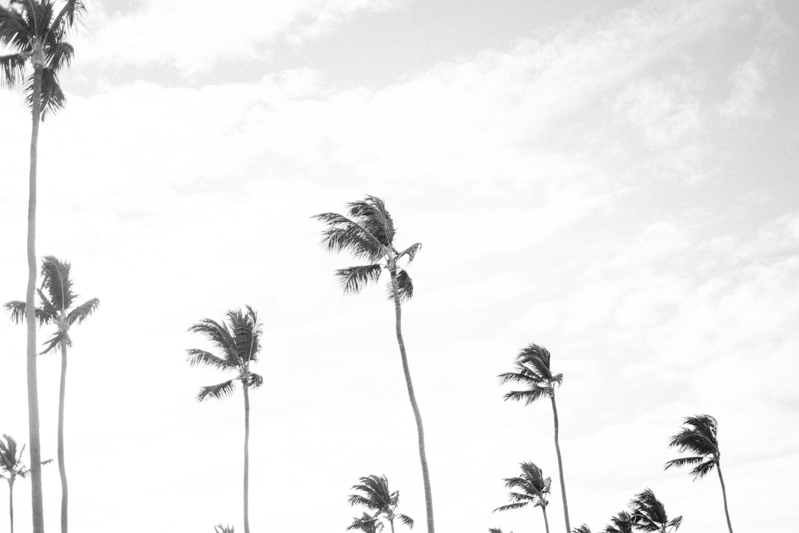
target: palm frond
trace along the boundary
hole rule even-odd
[[[69,262],[60,260],[53,256],[47,256],[43,258],[41,267],[42,287],[52,305],[60,310],[65,310],[71,308],[76,295],[73,289],[73,282],[70,275],[71,266]]]
[[[224,354],[224,358],[229,362],[231,366],[240,364],[236,343],[227,326],[225,323],[218,323],[211,319],[203,319],[191,326],[188,331],[194,333],[198,333],[204,336],[207,340]]]
[[[19,324],[23,322],[25,318],[26,302],[22,301],[11,301],[4,304],[4,307],[6,311],[10,312],[10,320],[15,323]]]
[[[249,373],[247,383],[248,387],[257,388],[263,385],[263,378],[260,374],[252,373]]]
[[[405,302],[410,300],[413,296],[413,289],[414,291],[413,283],[410,277],[404,269],[397,268],[396,273],[397,288],[400,302]],[[388,289],[388,296],[390,300],[393,300],[394,296],[393,284],[389,282]]]
[[[72,347],[72,342],[67,330],[59,328],[44,344],[44,348],[38,353],[43,354],[48,353],[58,347],[63,346]]]
[[[53,322],[56,322],[60,314],[60,310],[56,308],[44,292],[40,288],[36,290],[41,302],[39,308],[37,308],[37,319],[40,324],[49,324]]]
[[[189,356],[188,359],[190,366],[198,366],[198,365],[216,368],[220,370],[229,370],[236,368],[235,365],[231,365],[229,361],[216,356],[206,351],[198,349],[188,349],[187,352]]]
[[[400,513],[399,512],[396,516],[402,523],[412,529],[414,525],[414,520],[408,516]]]
[[[397,255],[396,260],[399,261],[402,257],[407,256],[408,258],[408,263],[410,263],[414,260],[415,256],[422,247],[422,243],[415,243],[404,250]]]
[[[99,306],[100,302],[98,298],[93,298],[71,310],[67,316],[67,324],[70,326],[76,324],[74,323],[80,324],[95,312]]]
[[[380,264],[376,263],[368,265],[349,267],[337,270],[335,274],[340,280],[343,290],[345,294],[357,294],[370,282],[376,282],[381,275],[382,269]]]
[[[686,465],[693,465],[705,461],[705,457],[701,456],[694,456],[690,457],[685,457],[667,461],[665,465],[664,470],[671,468],[672,466],[676,467],[680,467]]]
[[[0,56],[0,86],[4,86],[13,88],[22,83],[25,77],[25,68],[27,61],[26,57],[21,54],[18,53]]]
[[[219,399],[229,396],[232,394],[234,386],[233,387],[234,380],[230,380],[216,385],[202,387],[196,398],[200,403],[209,397]]]
[[[505,401],[509,400],[516,401],[524,401],[525,405],[529,405],[543,397],[548,397],[550,393],[550,390],[545,388],[532,388],[528,390],[514,391],[507,392],[503,397]]]
[[[391,248],[395,234],[395,230],[392,218],[386,209],[383,200],[374,196],[368,195],[364,200],[352,202],[348,204],[348,215],[354,219],[381,243],[385,248]]]
[[[573,533],[592,533],[590,529],[586,524],[583,524],[573,529]]]
[[[388,252],[380,241],[366,229],[357,223],[341,215],[334,213],[324,213],[311,217],[328,225],[327,229],[322,232],[323,237],[321,244],[326,245],[329,250],[337,253],[346,250],[358,258],[366,260],[372,263],[376,262]]]
[[[513,503],[507,504],[496,508],[491,512],[503,512],[509,510],[519,509],[527,506],[529,502],[522,502],[518,503]]]
[[[379,527],[382,527],[378,520],[378,515],[373,516],[365,512],[360,518],[354,517],[352,523],[347,528],[348,531],[357,530],[367,533],[377,533]]]
[[[52,27],[52,31],[56,33],[59,37],[63,37],[76,23],[81,21],[82,17],[86,12],[86,6],[82,0],[67,0],[61,10],[53,20]]]
[[[696,466],[690,473],[690,474],[694,476],[694,480],[702,478],[713,470],[718,463],[714,460],[710,459],[705,462]]]
[[[226,525],[221,524],[221,523],[215,526],[214,527],[214,533],[234,533],[234,526]]]

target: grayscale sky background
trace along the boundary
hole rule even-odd
[[[573,527],[585,522],[596,532],[646,486],[652,488],[672,515],[684,515],[683,533],[726,532],[718,478],[694,482],[685,470],[662,470],[675,454],[666,444],[687,415],[708,413],[717,417],[733,525],[742,531],[787,531],[795,521],[799,470],[799,185],[799,26],[799,4],[791,0],[546,1],[540,0],[240,0],[232,4],[208,0],[94,0],[78,37],[74,65],[62,78],[69,106],[43,124],[40,140],[38,254],[69,259],[80,296],[101,298],[99,313],[74,330],[67,389],[67,447],[72,529],[79,532],[207,531],[221,521],[241,528],[242,396],[197,404],[198,387],[228,379],[216,372],[188,367],[185,350],[208,345],[186,329],[201,318],[221,319],[226,311],[250,303],[264,320],[263,388],[252,395],[251,523],[253,531],[343,532],[357,511],[345,499],[360,475],[385,474],[402,495],[401,508],[424,531],[424,505],[414,426],[395,341],[393,311],[381,283],[358,296],[343,297],[332,270],[355,263],[350,257],[330,255],[319,244],[321,225],[309,218],[370,194],[383,197],[397,224],[399,245],[425,245],[410,268],[417,294],[404,308],[404,331],[426,432],[438,531],[544,531],[537,509],[491,514],[507,501],[502,479],[516,474],[521,461],[534,461],[556,480],[551,406],[504,404],[497,378],[529,342],[545,345],[565,378],[558,392],[562,445]],[[19,91],[0,90],[0,301],[24,298],[29,116]],[[23,327],[0,319],[0,431],[27,442]],[[55,457],[59,361],[53,355],[40,358],[43,457]],[[57,467],[44,467],[47,528],[57,529],[59,488]],[[19,531],[30,527],[29,481],[15,491]],[[564,530],[556,484],[549,511],[552,531]]]

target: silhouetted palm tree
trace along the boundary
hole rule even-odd
[[[370,476],[359,478],[359,483],[350,488],[359,492],[348,497],[349,505],[361,505],[375,512],[370,518],[373,523],[384,517],[389,522],[392,533],[394,533],[394,520],[398,519],[410,528],[414,525],[413,519],[396,511],[399,501],[399,491],[390,492],[386,476],[368,475]],[[361,526],[353,523],[347,529],[356,529]],[[364,518],[368,517],[365,513]]]
[[[633,525],[632,516],[625,511],[621,511],[615,516],[611,518],[611,524],[606,527],[601,533],[633,533]]]
[[[38,292],[42,305],[34,311],[40,325],[54,324],[58,328],[48,341],[42,353],[48,353],[56,348],[60,348],[62,358],[59,397],[58,424],[57,436],[58,442],[57,456],[62,490],[61,507],[61,527],[63,532],[68,531],[68,487],[65,463],[64,428],[65,412],[65,395],[67,364],[67,349],[73,345],[69,333],[72,325],[81,323],[95,311],[100,303],[97,297],[75,306],[78,296],[73,289],[73,282],[70,276],[71,264],[51,256],[47,256],[43,259],[41,267],[42,287]],[[11,301],[4,306],[10,310],[14,321],[20,323],[25,317],[26,303],[21,301]]]
[[[581,524],[583,525],[579,526],[573,530],[573,533],[591,533],[591,532],[590,528],[585,524]]]
[[[633,525],[636,530],[647,532],[667,533],[678,529],[682,521],[682,516],[669,520],[664,506],[656,497],[651,489],[645,489],[645,491],[637,495],[630,503],[632,513],[631,513]]]
[[[556,451],[566,527],[567,533],[571,532],[561,452],[559,444],[559,421],[555,397],[555,388],[561,384],[563,379],[563,374],[553,374],[550,367],[550,353],[543,347],[531,343],[519,353],[515,365],[515,371],[500,375],[501,384],[512,383],[519,383],[528,387],[524,390],[512,391],[504,395],[504,400],[524,401],[527,406],[540,398],[549,397],[552,405],[554,421],[554,438]]]
[[[27,379],[30,453],[31,459],[33,533],[44,532],[41,469],[41,463],[36,356],[36,325],[34,321],[34,295],[36,284],[36,254],[35,249],[37,190],[37,160],[39,124],[45,114],[52,113],[64,106],[65,98],[58,81],[58,72],[70,63],[75,50],[65,39],[85,10],[82,0],[66,0],[59,11],[55,9],[56,0],[9,0],[7,7],[0,6],[0,47],[11,49],[12,53],[0,56],[0,84],[15,86],[23,82],[32,114],[32,123],[30,151],[29,194],[27,243],[28,278],[26,294],[27,312]],[[62,533],[66,533],[65,524],[62,519]],[[33,71],[28,73],[29,64]]]
[[[382,199],[368,195],[364,200],[349,203],[348,217],[334,213],[324,213],[312,217],[327,224],[322,243],[327,245],[329,250],[337,252],[347,250],[357,258],[367,261],[367,265],[349,267],[337,270],[336,275],[340,278],[345,293],[358,293],[370,282],[376,282],[384,269],[388,270],[390,277],[388,292],[394,303],[396,332],[407,389],[417,428],[418,444],[424,487],[428,533],[434,533],[434,523],[432,493],[427,462],[422,419],[415,395],[401,327],[401,302],[409,300],[413,295],[413,283],[407,272],[400,264],[404,257],[410,264],[421,247],[419,242],[401,251],[395,249],[394,240],[396,232],[392,218],[386,209]]]
[[[665,469],[687,465],[694,466],[691,472],[695,479],[702,478],[715,468],[718,473],[722,490],[725,513],[729,531],[733,533],[728,508],[726,489],[720,466],[720,452],[717,438],[718,424],[714,417],[705,414],[685,418],[684,426],[680,432],[672,437],[669,443],[669,447],[677,447],[680,454],[687,451],[695,455],[688,457],[683,457],[666,462]]]
[[[236,372],[237,376],[227,381],[214,385],[202,387],[197,396],[198,402],[210,398],[222,398],[232,394],[235,380],[241,382],[244,395],[245,419],[243,494],[244,524],[245,533],[249,533],[248,501],[249,491],[249,421],[250,415],[249,388],[256,388],[262,386],[263,378],[250,370],[250,364],[257,362],[261,347],[260,340],[262,333],[262,326],[254,310],[247,305],[246,311],[232,310],[227,312],[227,322],[218,323],[210,319],[204,319],[190,327],[188,331],[202,334],[222,355],[218,356],[201,349],[188,349],[189,361],[192,366],[201,365],[215,368],[220,370]]]
[[[30,469],[21,461],[25,446],[24,445],[18,450],[16,441],[11,436],[4,434],[2,439],[0,439],[0,479],[5,479],[9,487],[9,501],[10,533],[14,532],[13,490],[16,478],[25,478],[29,475]],[[46,460],[40,464],[45,464],[51,462],[51,460]]]
[[[509,489],[518,489],[518,491],[511,490],[509,497],[511,503],[494,509],[494,512],[521,508],[525,507],[529,504],[542,509],[545,525],[546,532],[549,533],[549,529],[546,508],[548,504],[547,497],[550,491],[551,481],[551,477],[544,478],[541,469],[531,462],[523,462],[521,465],[522,474],[517,477],[505,478],[505,486]]]

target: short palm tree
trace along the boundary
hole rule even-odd
[[[401,325],[401,303],[413,297],[413,283],[405,268],[399,265],[404,258],[409,264],[422,246],[418,242],[401,251],[395,248],[394,240],[396,232],[393,221],[382,199],[370,195],[363,200],[349,203],[348,217],[334,213],[324,213],[312,217],[328,225],[323,234],[323,243],[332,251],[338,252],[347,250],[357,258],[367,261],[366,265],[348,267],[337,270],[336,274],[340,279],[345,293],[357,293],[369,283],[378,281],[383,269],[388,270],[390,278],[388,293],[395,306],[395,327],[406,385],[417,428],[418,446],[423,478],[428,533],[434,533],[434,524],[432,492],[427,461],[422,419],[413,387]]]
[[[665,469],[687,465],[695,466],[691,472],[695,480],[703,477],[715,468],[718,473],[721,485],[725,512],[729,532],[733,533],[728,508],[726,489],[720,465],[720,452],[717,438],[718,424],[714,417],[705,414],[685,418],[684,426],[680,432],[672,437],[669,443],[669,447],[677,447],[680,453],[688,451],[694,455],[667,461]]]
[[[361,517],[354,517],[352,523],[348,526],[347,530],[358,531],[365,533],[378,533],[383,530],[383,524],[379,521],[379,517],[376,512],[374,515],[364,512]]]
[[[65,39],[85,10],[82,0],[65,0],[58,11],[55,0],[9,0],[6,7],[0,5],[0,47],[11,49],[12,53],[0,56],[0,85],[16,86],[23,82],[28,104],[32,111],[32,124],[30,148],[29,193],[27,243],[28,278],[26,291],[27,315],[27,382],[30,452],[31,460],[33,533],[44,532],[38,397],[36,349],[36,328],[34,318],[34,296],[37,270],[35,249],[37,190],[37,160],[39,125],[45,115],[53,113],[65,105],[65,97],[58,83],[58,72],[70,63],[74,53],[73,48]]]
[[[243,494],[244,531],[249,533],[248,499],[249,495],[249,426],[250,412],[249,389],[260,387],[263,383],[263,378],[250,370],[251,364],[256,363],[261,347],[262,326],[255,311],[247,305],[246,311],[232,310],[227,312],[227,322],[219,323],[210,319],[204,319],[190,327],[188,331],[202,334],[222,354],[218,356],[202,349],[188,349],[189,361],[192,366],[201,365],[237,373],[236,377],[224,382],[214,385],[202,387],[197,396],[198,402],[209,398],[221,398],[231,395],[236,381],[241,382],[243,390],[245,417]]]
[[[519,477],[504,478],[506,488],[511,489],[509,496],[511,503],[497,508],[493,512],[523,508],[529,504],[542,509],[546,532],[549,533],[548,520],[546,510],[548,503],[547,497],[550,493],[551,477],[544,478],[542,471],[538,466],[531,462],[524,462],[520,465],[522,473]]]
[[[601,533],[633,533],[633,524],[632,517],[627,511],[621,511],[615,516],[611,518],[611,524],[606,527]]]
[[[633,526],[637,531],[664,533],[675,531],[680,527],[682,520],[682,516],[669,520],[664,505],[657,499],[652,490],[647,488],[645,491],[637,495],[630,503]]]
[[[374,512],[371,516],[364,513],[363,522],[358,519],[349,526],[348,530],[357,529],[371,520],[372,524],[383,518],[389,522],[391,533],[394,533],[394,520],[398,519],[410,528],[414,525],[413,519],[396,511],[399,501],[399,491],[390,492],[387,477],[383,476],[370,475],[359,479],[359,483],[350,488],[357,493],[349,495],[348,500],[351,506],[360,505]]]
[[[68,529],[68,487],[65,463],[64,427],[65,411],[65,395],[68,347],[73,345],[69,334],[71,326],[81,323],[97,309],[100,303],[97,297],[75,306],[78,296],[73,289],[73,282],[70,275],[71,265],[52,256],[48,256],[43,259],[41,268],[42,288],[38,290],[41,306],[35,309],[35,315],[40,325],[56,324],[57,330],[48,341],[42,353],[47,353],[57,348],[61,351],[61,368],[57,435],[58,445],[57,455],[62,492],[61,505],[61,533],[66,533]],[[19,323],[25,318],[26,302],[12,301],[4,306],[11,312],[12,320]]]
[[[534,344],[530,344],[519,352],[515,365],[515,371],[501,374],[501,384],[512,383],[520,383],[528,388],[521,390],[511,391],[504,395],[505,400],[525,401],[526,406],[541,398],[550,397],[554,420],[554,437],[563,504],[565,521],[567,533],[571,533],[562,459],[559,443],[559,421],[555,397],[555,388],[562,384],[563,374],[553,374],[550,367],[551,356],[546,348]]]
[[[16,478],[27,478],[31,471],[22,461],[22,456],[25,448],[24,444],[19,450],[16,440],[5,433],[0,441],[0,479],[5,479],[9,487],[9,502],[10,532],[14,533],[14,522],[13,491]],[[40,464],[46,464],[52,461],[47,459]]]

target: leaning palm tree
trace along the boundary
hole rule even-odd
[[[31,471],[22,461],[22,456],[25,448],[24,444],[18,451],[16,440],[5,433],[0,441],[0,479],[5,479],[9,486],[9,502],[10,532],[14,533],[14,522],[13,491],[16,478],[27,478]],[[51,460],[47,460],[40,463],[43,465],[51,462]]]
[[[504,395],[504,400],[524,401],[527,406],[539,399],[546,397],[550,398],[553,411],[554,423],[554,438],[557,457],[565,521],[567,533],[571,533],[562,459],[559,443],[559,422],[555,396],[555,388],[561,384],[563,379],[563,374],[553,374],[550,367],[551,356],[546,348],[531,343],[519,353],[515,365],[515,371],[501,374],[501,384],[512,383],[519,383],[527,387],[525,390],[511,391]]]
[[[364,533],[378,533],[383,530],[384,526],[379,520],[379,514],[375,513],[374,515],[364,512],[361,517],[354,517],[352,523],[347,528],[348,531],[360,531]]]
[[[373,525],[382,518],[388,520],[391,529],[391,533],[395,533],[394,520],[398,519],[410,528],[414,525],[413,519],[396,511],[399,501],[399,491],[390,492],[387,477],[383,476],[370,475],[359,479],[359,483],[351,487],[351,490],[359,491],[347,497],[350,505],[361,505],[374,512],[370,517],[365,513],[363,518],[367,523],[370,519]],[[361,522],[353,522],[347,530],[357,529],[361,527]]]
[[[494,509],[494,512],[521,508],[525,507],[529,504],[542,509],[546,532],[549,533],[548,520],[546,510],[548,503],[547,497],[550,492],[551,478],[544,478],[542,470],[538,466],[531,462],[523,462],[521,465],[522,474],[517,477],[505,478],[505,486],[509,489],[518,489],[517,491],[511,490],[509,497],[511,503]]]
[[[611,518],[611,524],[606,527],[601,533],[633,533],[633,520],[631,515],[625,511],[620,511],[617,515]]]
[[[31,457],[33,533],[44,532],[38,398],[36,356],[36,328],[34,316],[34,294],[36,283],[36,256],[35,247],[37,191],[37,159],[39,124],[47,114],[52,114],[65,105],[65,97],[59,85],[58,72],[70,63],[75,50],[66,40],[68,34],[85,11],[84,3],[80,0],[65,0],[60,10],[55,9],[56,0],[9,0],[7,7],[0,6],[0,47],[9,48],[13,53],[0,56],[0,84],[15,86],[24,83],[27,102],[32,111],[32,127],[31,132],[27,245],[28,277],[26,294],[27,314],[27,381],[30,453]]]
[[[227,312],[227,322],[219,323],[210,319],[204,319],[190,327],[188,331],[202,334],[222,355],[218,356],[202,349],[188,349],[189,361],[192,366],[201,365],[223,370],[236,372],[237,376],[227,381],[214,385],[202,387],[197,396],[198,402],[209,398],[222,398],[232,394],[235,381],[240,381],[243,387],[245,419],[243,493],[244,531],[249,533],[248,499],[249,495],[249,424],[250,412],[249,389],[260,387],[263,383],[263,377],[250,371],[250,365],[257,362],[261,344],[262,326],[255,311],[247,305],[246,311],[232,310]]]
[[[682,516],[669,520],[664,505],[657,499],[652,490],[647,488],[630,502],[631,514],[633,526],[637,531],[664,533],[675,531],[680,527],[682,520]]]
[[[324,213],[312,217],[328,225],[323,234],[323,243],[332,251],[338,252],[346,250],[369,264],[344,268],[336,271],[336,275],[340,278],[344,293],[357,293],[371,282],[376,282],[384,269],[389,271],[390,279],[388,293],[394,304],[396,333],[406,385],[417,428],[418,446],[423,478],[428,533],[434,533],[434,524],[432,492],[427,461],[422,419],[415,394],[401,328],[401,303],[413,297],[413,283],[406,270],[400,263],[405,257],[410,264],[421,247],[419,242],[401,251],[395,248],[394,240],[396,232],[392,217],[386,209],[382,199],[368,195],[364,200],[349,203],[348,217],[334,213]]]
[[[57,348],[61,350],[61,372],[60,381],[57,437],[58,443],[57,455],[62,492],[61,505],[61,533],[66,533],[68,529],[68,487],[65,463],[64,441],[65,395],[67,364],[67,352],[72,343],[69,333],[72,325],[81,323],[95,311],[100,303],[97,297],[75,306],[78,296],[73,289],[73,282],[70,276],[71,264],[48,255],[43,259],[41,268],[42,288],[38,290],[41,306],[35,310],[35,315],[40,325],[57,325],[56,331],[48,341],[42,353],[47,353]],[[26,302],[12,301],[4,305],[11,312],[12,320],[19,323],[26,317]]]
[[[729,532],[733,533],[729,513],[725,485],[721,470],[719,445],[717,438],[718,425],[715,418],[705,414],[685,418],[684,426],[680,432],[672,437],[669,443],[669,447],[677,447],[680,453],[688,451],[694,456],[680,458],[669,461],[665,464],[665,469],[687,465],[695,466],[691,472],[695,479],[703,477],[715,468],[718,473],[721,485],[725,512]]]

